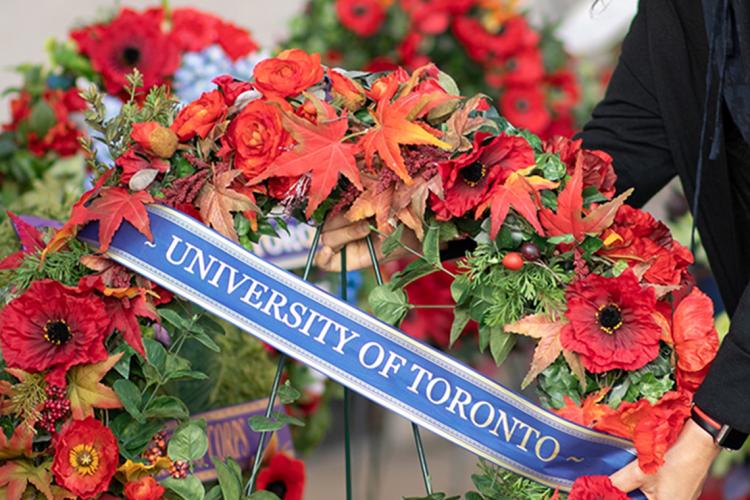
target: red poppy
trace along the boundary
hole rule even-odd
[[[496,61],[490,65],[485,78],[489,85],[498,88],[510,85],[527,85],[537,83],[543,79],[545,72],[541,49],[533,47],[521,51],[501,60]]]
[[[439,34],[444,32],[449,27],[452,16],[462,14],[472,6],[475,0],[401,0],[401,6],[407,13],[411,20],[411,26],[413,30],[427,34]]]
[[[95,497],[108,489],[110,482],[116,471],[119,458],[117,441],[111,430],[93,417],[88,417],[83,420],[72,420],[63,427],[55,444],[55,453],[52,465],[52,471],[58,484],[73,493],[78,497],[86,499]]]
[[[568,308],[566,315],[570,322],[561,332],[561,340],[564,348],[580,354],[585,368],[592,373],[600,373],[615,369],[634,370],[641,368],[658,355],[661,330],[653,316],[656,300],[654,289],[647,287],[642,287],[634,273],[628,270],[618,277],[609,278],[594,274],[573,283],[566,292]]]
[[[593,187],[606,197],[611,198],[615,192],[616,175],[614,171],[612,157],[603,151],[582,149],[582,139],[573,140],[566,137],[559,136],[546,141],[543,146],[544,151],[558,155],[566,165],[568,173],[572,175],[577,164],[581,164],[583,175],[583,188]]]
[[[573,113],[568,113],[552,119],[552,120],[548,126],[543,132],[539,134],[540,138],[544,140],[560,136],[563,137],[572,137],[578,129],[577,125],[575,123]]]
[[[414,70],[430,63],[429,57],[420,51],[420,45],[423,39],[423,35],[417,32],[412,32],[405,36],[398,47],[398,51],[400,59],[404,66],[411,70]]]
[[[530,27],[523,16],[512,17],[503,23],[501,30],[497,33],[488,32],[480,20],[472,16],[461,16],[454,21],[452,28],[456,37],[464,47],[471,58],[481,63],[486,63],[511,57],[526,48],[539,46],[539,34]]]
[[[533,85],[531,86],[514,86],[506,88],[500,100],[500,109],[502,114],[513,125],[519,128],[525,128],[536,134],[545,130],[549,125],[551,121],[551,116],[545,104],[545,95],[540,87]]]
[[[374,73],[377,73],[387,71],[393,71],[398,69],[399,65],[392,59],[386,56],[377,56],[371,60],[364,66],[363,71]]]
[[[216,42],[218,35],[218,26],[222,21],[215,16],[192,8],[178,8],[173,10],[172,15],[172,28],[170,34],[180,50],[193,52],[202,50]]]
[[[585,476],[577,478],[574,483],[571,492],[569,493],[568,500],[628,500],[628,495],[615,487],[609,477],[605,476]]]
[[[569,68],[564,68],[556,72],[546,76],[546,83],[553,89],[553,98],[551,106],[555,113],[559,115],[565,115],[570,114],[571,110],[575,107],[580,98],[580,88],[575,74]]]
[[[601,417],[593,428],[633,440],[638,456],[639,467],[648,474],[654,474],[664,462],[664,455],[671,445],[675,442],[687,419],[690,415],[691,396],[683,391],[672,391],[667,393],[653,405],[647,400],[640,400],[634,403],[625,402],[615,411]]]
[[[224,51],[232,60],[236,60],[247,55],[257,51],[259,47],[248,31],[233,24],[228,22],[223,22],[218,25],[218,42]]]
[[[141,13],[128,9],[122,9],[117,17],[108,24],[86,27],[71,34],[83,54],[90,57],[93,68],[102,74],[107,92],[114,94],[120,93],[127,83],[126,77],[132,72],[133,68],[138,68],[143,76],[143,87],[147,89],[165,83],[181,64],[178,47],[173,38],[161,31],[162,13],[160,9],[154,9]]]
[[[336,5],[336,9],[339,19],[346,28],[358,35],[362,37],[368,37],[377,33],[385,18],[385,10],[379,0],[337,0]]]
[[[0,340],[3,356],[8,366],[19,368],[31,372],[40,372],[50,369],[47,379],[50,384],[65,386],[65,375],[70,366],[86,363],[95,363],[106,359],[107,353],[103,343],[110,323],[103,302],[92,293],[83,293],[52,280],[34,281],[26,292],[9,303],[0,313]]]
[[[271,458],[267,466],[259,472],[257,480],[257,490],[265,490],[274,493],[282,500],[302,500],[304,492],[305,478],[305,466],[303,461],[294,459],[282,453],[278,453]]]
[[[481,204],[492,194],[494,187],[502,184],[512,172],[534,164],[534,153],[527,141],[520,137],[503,134],[490,139],[488,134],[479,133],[474,136],[474,144],[472,150],[456,158],[439,164],[439,171],[443,182],[444,196],[442,200],[433,194],[431,198],[431,206],[439,220],[448,220],[454,217],[460,217]]]
[[[691,292],[676,305],[672,318],[672,338],[677,359],[676,370],[678,387],[690,392],[696,391],[705,377],[711,364],[717,353],[719,344],[718,334],[715,328],[713,318],[713,304],[710,298],[697,288],[693,288]]]

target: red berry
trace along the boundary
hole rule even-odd
[[[520,253],[516,252],[510,252],[505,255],[502,261],[503,265],[508,269],[512,271],[520,270],[523,266],[524,262],[523,258]]]
[[[527,261],[536,261],[541,257],[541,253],[539,247],[533,243],[529,242],[525,242],[520,246],[520,251],[523,257]]]

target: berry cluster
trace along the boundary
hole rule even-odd
[[[173,461],[169,469],[170,475],[174,478],[179,479],[183,479],[188,475],[189,471],[189,465],[187,461],[177,460]]]
[[[41,411],[41,414],[37,424],[40,428],[52,434],[56,434],[56,423],[67,418],[70,413],[70,402],[66,395],[66,391],[65,387],[56,385],[48,385],[45,389],[47,397]]]
[[[157,432],[152,438],[146,450],[143,455],[151,464],[155,463],[159,458],[167,456],[167,443],[166,434],[163,432]]]

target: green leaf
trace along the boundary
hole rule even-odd
[[[204,500],[223,500],[222,490],[220,485],[216,484],[206,494]]]
[[[170,477],[161,481],[161,484],[168,489],[184,500],[203,500],[205,496],[205,490],[203,485],[197,477],[190,475],[183,479],[178,479]]]
[[[239,467],[235,468],[227,464],[215,457],[210,457],[213,463],[216,471],[222,494],[223,500],[240,500],[242,492],[242,480],[241,475],[235,473],[239,471]],[[233,461],[230,457],[226,462]]]
[[[450,346],[454,346],[453,345],[463,332],[470,319],[470,315],[468,309],[456,308],[454,311],[454,319],[451,327],[450,336]]]
[[[177,428],[169,442],[168,447],[168,455],[174,460],[180,460],[193,461],[201,458],[208,452],[208,440],[204,429],[193,420]]]
[[[575,242],[575,237],[571,234],[567,234],[548,238],[548,242],[553,245],[562,244],[571,244]]]
[[[396,325],[401,321],[408,311],[410,307],[407,301],[407,294],[402,290],[393,290],[390,285],[383,285],[375,288],[370,294],[369,299],[369,303],[377,317],[388,323]]]
[[[591,203],[600,203],[609,201],[609,199],[604,196],[594,187],[588,187],[583,190],[583,203],[584,207],[588,207]]]
[[[625,260],[619,260],[615,262],[615,263],[612,267],[611,272],[614,277],[616,277],[620,276],[623,272],[629,268],[628,262]]]
[[[463,304],[469,297],[472,283],[467,273],[461,273],[463,274],[458,274],[451,284],[451,292],[454,302],[458,305]]]
[[[440,264],[440,226],[436,225],[433,225],[428,227],[423,240],[423,253],[425,260],[433,264]]]
[[[268,491],[264,490],[260,490],[253,493],[253,494],[246,498],[246,500],[280,500],[278,496]]]
[[[478,493],[473,491],[465,493],[465,500],[485,500],[483,496]]]
[[[182,318],[176,311],[169,309],[160,309],[159,313],[161,318],[179,329],[183,329],[187,326],[187,321]]]
[[[581,248],[584,250],[587,255],[591,255],[598,251],[603,246],[603,242],[600,238],[589,236],[587,236],[581,244]]]
[[[490,338],[490,351],[495,362],[498,366],[503,363],[514,346],[516,342],[516,336],[512,334],[503,331],[502,327],[491,327]]]
[[[140,409],[142,402],[142,395],[138,387],[128,380],[123,379],[119,379],[113,383],[113,388],[122,403],[123,407],[134,419],[140,423],[144,423],[144,416]]]
[[[427,496],[417,497],[404,497],[404,500],[460,500],[460,497],[456,496],[451,497],[447,497],[445,493],[437,492],[431,494]]]
[[[203,331],[191,331],[191,337],[209,349],[215,352],[220,352],[220,348],[212,338]]]
[[[436,267],[423,259],[417,259],[411,263],[401,271],[393,275],[389,284],[394,289],[402,289],[412,282],[420,278],[438,271]]]
[[[294,425],[302,427],[305,425],[303,421],[295,417],[282,413],[274,412],[271,417],[266,417],[262,415],[257,415],[251,416],[248,420],[249,425],[254,432],[272,432],[280,429],[287,425]]]
[[[40,138],[44,137],[52,126],[55,124],[56,118],[54,112],[47,102],[43,100],[40,100],[33,105],[29,118],[29,130],[35,134]]]
[[[289,380],[286,380],[284,385],[280,386],[278,391],[278,395],[282,404],[287,405],[293,403],[298,400],[301,396],[301,392],[292,386]]]
[[[381,248],[382,253],[386,256],[402,246],[401,241],[402,235],[403,237],[404,227],[401,223],[392,233],[383,240]]]
[[[112,352],[112,354],[123,352],[123,355],[113,368],[119,374],[125,379],[129,379],[131,359],[136,353],[136,351],[126,343],[122,343],[115,348]]]
[[[563,178],[567,172],[567,167],[563,161],[555,154],[547,153],[541,153],[537,159],[537,165],[541,168],[545,178],[552,181],[557,181]]]
[[[204,314],[198,320],[194,326],[198,326],[209,335],[217,336],[226,334],[224,327],[218,322],[211,317]]]
[[[172,396],[158,396],[149,403],[143,411],[144,416],[147,418],[174,419],[182,420],[189,417],[189,412],[185,404],[180,400]]]

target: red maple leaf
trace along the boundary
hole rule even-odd
[[[14,253],[0,260],[0,269],[16,269],[21,263],[25,254],[33,253],[44,248],[44,244],[41,233],[33,226],[29,224],[12,212],[8,211],[7,214],[11,221],[18,235],[21,244],[22,250]]]
[[[358,148],[356,144],[344,142],[348,127],[348,118],[344,115],[338,116],[333,108],[327,103],[315,100],[316,106],[323,111],[323,118],[314,124],[303,118],[287,112],[282,117],[284,127],[292,136],[297,143],[293,149],[280,156],[271,167],[250,182],[254,184],[270,177],[293,177],[309,173],[312,177],[306,214],[310,218],[316,208],[326,199],[338,182],[340,172],[359,189],[363,190],[356,162],[355,155]]]
[[[491,213],[491,238],[495,237],[501,228],[511,207],[528,221],[538,234],[545,235],[538,219],[537,214],[540,203],[537,192],[544,189],[554,189],[558,184],[538,176],[525,176],[535,168],[534,166],[512,172],[503,185],[493,188],[493,193],[491,197],[477,208],[475,215],[477,220],[489,205]]]
[[[583,176],[580,163],[578,163],[572,176],[559,196],[557,212],[553,213],[549,208],[543,208],[540,212],[540,219],[542,224],[550,237],[570,235],[577,241],[583,240],[587,234],[597,235],[612,224],[618,209],[631,194],[632,188],[616,198],[604,204],[595,207],[585,214],[583,206]]]
[[[126,343],[130,346],[143,357],[146,358],[145,352],[142,340],[142,334],[138,319],[140,317],[158,321],[158,315],[154,306],[142,294],[131,298],[124,297],[120,299],[107,297],[105,301],[106,310],[111,319],[110,325],[112,330],[118,330],[121,334]]]
[[[153,238],[149,226],[149,220],[145,205],[154,201],[150,194],[144,191],[129,193],[127,189],[119,187],[110,187],[102,190],[100,195],[85,209],[84,222],[99,221],[99,237],[100,251],[105,252],[108,248],[115,233],[124,221],[128,221],[151,242]]]
[[[367,167],[372,169],[373,155],[377,152],[384,165],[395,173],[408,185],[412,182],[400,151],[400,144],[409,144],[414,145],[423,144],[436,146],[445,149],[451,149],[450,145],[436,137],[437,132],[430,131],[428,125],[423,126],[412,121],[424,115],[434,108],[455,97],[440,91],[427,92],[415,91],[402,95],[392,102],[391,100],[398,86],[398,82],[394,80],[389,83],[389,87],[380,98],[372,115],[376,125],[363,136],[360,143],[364,150]]]

